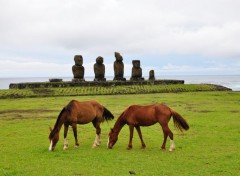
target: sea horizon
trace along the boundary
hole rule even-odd
[[[156,79],[165,79],[184,80],[185,85],[186,84],[212,84],[221,85],[229,88],[233,90],[234,91],[240,91],[240,75],[158,75],[157,74]],[[14,83],[35,82],[47,82],[50,80],[48,79],[57,78],[63,79],[63,81],[71,81],[73,77],[62,77],[58,76],[56,77],[4,77],[0,78],[0,89],[9,89],[9,88],[10,83]],[[85,76],[85,80],[88,81],[93,81],[94,77],[95,76]],[[113,76],[106,76],[107,81],[113,80]],[[129,80],[131,76],[123,76],[128,80]],[[149,78],[146,76],[144,76],[145,80]]]

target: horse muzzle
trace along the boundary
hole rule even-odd
[[[108,144],[107,148],[108,146],[108,149],[112,149],[113,147],[113,145],[112,144]]]
[[[49,146],[49,151],[52,152],[50,151],[54,151],[54,147],[50,148]]]

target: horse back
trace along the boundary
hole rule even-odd
[[[125,119],[127,124],[129,125],[140,126],[149,126],[154,124],[158,122],[158,118],[156,116],[156,110],[154,105],[143,106],[139,105],[132,105],[125,110],[124,115],[123,115]]]
[[[168,123],[168,120],[169,122],[171,116],[171,112],[169,107],[163,104],[155,104],[151,105],[144,106],[138,105],[133,105],[127,108],[123,114],[124,117],[127,124],[137,126],[149,126],[154,124],[158,122],[161,124]]]
[[[80,102],[76,100],[72,100],[66,107],[70,114],[69,118],[70,118],[69,120],[73,122],[81,124],[85,124],[90,122],[94,120],[97,117],[101,117],[102,111],[103,113],[103,108],[98,102],[94,100],[88,101]]]

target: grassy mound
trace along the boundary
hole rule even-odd
[[[221,86],[220,86],[205,84],[176,84],[172,85],[140,85],[118,86],[111,86],[107,87],[99,86],[93,86],[75,87],[53,88],[46,88],[24,89],[18,89],[0,90],[0,98],[13,98],[36,97],[41,97],[70,96],[74,96],[97,95],[107,95],[130,94],[139,94],[162,93],[168,93],[173,92],[171,93],[182,92],[207,91],[209,91],[230,90]]]

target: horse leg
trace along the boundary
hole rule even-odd
[[[142,144],[142,148],[143,150],[146,146],[143,140],[141,131],[140,126],[136,126],[135,128],[136,128],[140,139]]]
[[[169,150],[170,152],[174,150],[175,148],[174,142],[173,139],[173,134],[171,130],[169,129],[168,125],[164,125],[166,126],[162,126],[162,129],[164,134],[164,138],[163,143],[161,149],[165,149],[166,147],[166,143],[168,135],[170,138],[170,146]]]
[[[95,140],[93,144],[92,148],[94,148],[100,145],[101,141],[100,140],[101,129],[100,126],[100,122],[93,122],[93,125],[96,129],[96,135]]]
[[[162,143],[161,149],[164,150],[166,149],[166,143],[168,135],[168,134],[165,128],[163,126],[162,128],[164,136],[163,145]]]
[[[134,129],[134,126],[129,126],[130,134],[129,143],[127,149],[130,149],[128,150],[132,149],[132,142]]]
[[[78,147],[79,145],[79,143],[77,137],[77,127],[76,123],[73,123],[72,126],[75,139],[75,147]]]
[[[170,138],[170,146],[169,150],[170,152],[174,150],[175,148],[174,140],[173,139],[173,135],[172,131],[168,128],[169,131],[168,134]]]
[[[64,145],[63,149],[66,150],[68,147],[68,142],[67,137],[68,129],[69,125],[68,124],[64,124]]]

